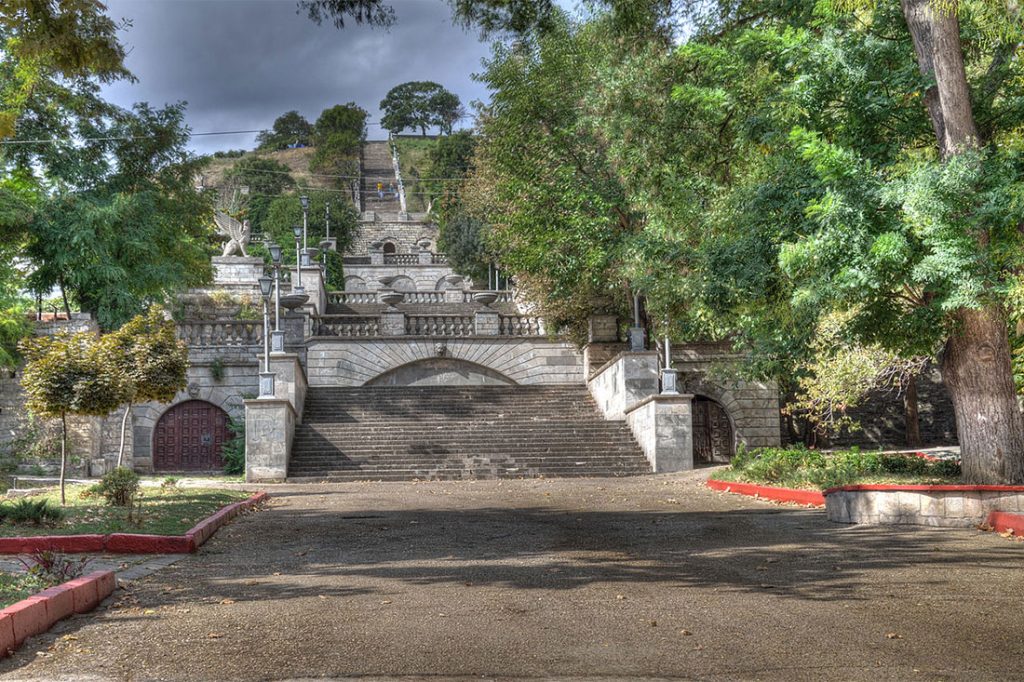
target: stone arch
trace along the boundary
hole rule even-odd
[[[154,471],[218,471],[222,468],[221,447],[234,437],[228,428],[229,415],[224,409],[208,401],[194,398],[178,402],[166,409],[157,420],[152,432],[152,459]]]
[[[458,285],[452,283],[447,279],[451,276],[449,274],[438,279],[434,287],[434,291],[445,291],[451,289],[461,289],[462,287]]]
[[[344,278],[344,291],[367,291],[368,287],[366,281],[359,276],[351,275]]]
[[[397,253],[397,244],[393,241],[389,240],[385,240],[382,247],[382,250],[385,255],[393,255]]]
[[[389,288],[395,291],[406,292],[415,292],[417,289],[415,282],[409,277],[402,275],[396,277],[389,286]]]
[[[477,363],[459,359],[438,357],[416,360],[391,369],[367,381],[364,385],[371,386],[456,386],[479,385],[499,385],[514,386],[516,382],[498,371]]]

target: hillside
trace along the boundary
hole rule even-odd
[[[273,160],[285,165],[291,170],[293,178],[298,182],[316,188],[338,189],[342,182],[337,179],[312,176],[308,166],[316,150],[313,146],[296,149],[288,149],[277,151],[252,151],[242,157],[226,158],[210,158],[203,172],[206,186],[220,186],[223,182],[225,172],[241,159],[256,156]]]

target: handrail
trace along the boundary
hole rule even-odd
[[[400,214],[407,214],[406,198],[404,185],[401,174],[397,144],[394,141],[393,134],[389,132],[388,140],[392,153],[392,160],[396,179],[396,183],[399,195],[400,209]]]

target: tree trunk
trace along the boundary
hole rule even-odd
[[[906,389],[903,396],[904,402],[905,430],[905,439],[907,447],[920,447],[922,443],[920,428],[917,387],[917,375],[911,375],[907,383]]]
[[[65,493],[65,480],[67,456],[67,432],[66,415],[62,412],[61,417],[62,434],[61,435],[61,459],[59,481],[61,505],[65,506],[66,502]]]
[[[1017,400],[1010,359],[1007,317],[999,305],[989,303],[977,309],[962,308],[953,313],[955,328],[947,339],[941,362],[942,374],[953,402],[961,451],[964,482],[980,484],[1024,483],[1024,421]],[[901,0],[901,7],[914,43],[920,71],[934,74],[939,107],[927,105],[942,158],[948,159],[979,145],[964,65],[956,1],[937,9],[930,0]],[[976,235],[979,251],[987,250],[989,240],[987,232],[983,230]]]
[[[125,441],[126,425],[132,408],[132,404],[130,401],[126,407],[122,420],[120,436],[120,441],[118,457],[116,466],[119,468],[123,466],[123,457],[125,449]]]
[[[1006,319],[1001,310],[991,306],[980,310],[961,310],[956,314],[961,327],[947,341],[941,361],[942,374],[953,402],[965,482],[979,484],[1024,484],[1024,424],[1013,383]]]

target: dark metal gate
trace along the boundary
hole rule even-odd
[[[700,464],[721,463],[728,462],[734,452],[734,444],[732,426],[727,414],[720,404],[707,398],[695,397],[693,401],[693,436],[694,462]]]
[[[153,469],[160,472],[177,471],[209,471],[220,470],[223,465],[220,453],[222,445],[233,437],[227,425],[228,417],[226,412],[213,404],[199,400],[189,400],[176,405],[163,414],[155,428],[153,443]]]

